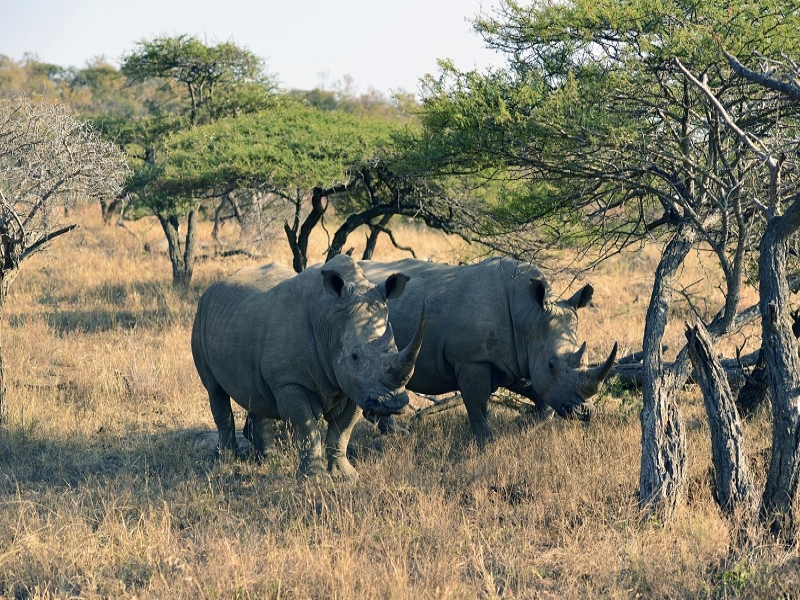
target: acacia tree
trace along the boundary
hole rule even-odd
[[[690,372],[686,347],[671,364],[665,362],[661,350],[676,274],[688,252],[701,241],[712,249],[724,276],[725,301],[707,325],[715,336],[735,328],[748,248],[763,221],[756,207],[765,190],[756,159],[725,126],[705,96],[683,76],[674,57],[711,84],[728,111],[758,137],[775,131],[777,106],[763,89],[735,76],[721,52],[722,46],[737,52],[756,50],[765,57],[798,51],[797,25],[800,12],[782,2],[735,2],[724,5],[690,2],[575,0],[560,3],[534,2],[528,6],[504,0],[493,17],[480,17],[474,25],[489,46],[507,54],[509,67],[484,74],[458,71],[453,64],[443,62],[440,77],[426,79],[421,142],[440,174],[476,173],[490,180],[505,177],[498,213],[500,234],[515,228],[531,236],[521,241],[517,234],[504,243],[512,254],[533,256],[537,247],[559,238],[599,260],[629,244],[656,237],[665,243],[652,292],[643,338],[642,463],[639,496],[642,507],[670,514],[685,487],[685,443],[682,420],[673,397]],[[797,107],[781,108],[787,119],[796,118]]]
[[[165,143],[164,159],[156,158],[154,166],[158,173],[144,190],[155,197],[193,198],[194,203],[206,197],[221,197],[236,190],[256,190],[281,199],[292,212],[284,227],[293,256],[293,266],[298,273],[308,265],[308,243],[311,232],[320,225],[331,204],[341,220],[332,236],[327,253],[328,258],[344,250],[349,236],[359,227],[371,225],[388,234],[387,217],[403,215],[420,219],[430,226],[450,232],[458,230],[472,212],[451,201],[445,188],[428,184],[424,179],[399,174],[404,168],[388,150],[399,126],[379,118],[324,111],[284,96],[271,110],[247,116],[224,119],[174,135]]]
[[[26,258],[47,247],[56,238],[74,229],[78,224],[64,224],[66,209],[78,201],[94,200],[118,193],[126,172],[125,157],[115,145],[103,140],[89,125],[80,121],[63,105],[43,101],[35,102],[23,97],[0,99],[0,312],[4,304],[10,286]],[[6,413],[5,382],[0,352],[0,421],[4,420]]]
[[[159,80],[176,89],[174,102],[166,107],[154,106],[150,114],[127,127],[127,141],[140,149],[125,191],[131,197],[134,214],[149,211],[158,218],[167,239],[174,286],[185,286],[191,282],[195,258],[194,247],[196,222],[200,199],[213,195],[205,191],[188,194],[179,187],[164,183],[159,179],[169,161],[169,138],[179,132],[220,119],[258,112],[274,105],[275,84],[272,77],[265,73],[263,61],[249,51],[229,42],[208,46],[195,37],[180,35],[173,37],[157,37],[152,40],[139,42],[139,48],[123,58],[121,71],[132,83]],[[182,220],[187,228],[182,238],[180,229]]]

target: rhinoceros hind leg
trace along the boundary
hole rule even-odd
[[[297,444],[300,458],[300,464],[297,473],[298,477],[314,477],[327,476],[323,459],[321,436],[312,407],[312,399],[307,390],[300,386],[295,385],[283,387],[276,395],[276,402],[280,418],[289,424]]]
[[[251,412],[248,412],[243,431],[244,437],[249,441],[254,452],[259,455],[265,455],[267,440],[269,439],[268,430],[273,420],[266,417],[255,415]]]
[[[206,384],[209,395],[210,406],[215,423],[217,427],[219,436],[218,441],[217,454],[228,452],[238,453],[238,447],[236,439],[234,416],[232,411],[230,397],[216,382],[211,382]]]
[[[471,427],[476,442],[481,450],[495,438],[488,420],[488,402],[492,392],[492,370],[489,364],[469,364],[461,367],[457,374],[458,385],[467,411]]]
[[[358,473],[349,461],[346,455],[348,443],[353,429],[362,414],[359,408],[352,400],[348,399],[338,414],[325,415],[328,422],[328,429],[326,437],[326,454],[328,462],[328,471],[333,479],[353,479],[358,477]]]

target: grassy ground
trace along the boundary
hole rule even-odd
[[[241,257],[201,260],[190,291],[173,291],[157,225],[146,220],[130,224],[131,230],[102,226],[95,208],[76,215],[84,225],[26,264],[10,295],[1,328],[8,386],[9,424],[0,437],[0,597],[280,598],[558,598],[797,597],[800,592],[800,565],[796,551],[767,546],[741,554],[732,547],[730,528],[713,503],[709,433],[698,390],[689,387],[679,399],[689,441],[689,493],[673,521],[664,524],[642,516],[636,505],[640,453],[639,396],[611,383],[602,394],[598,416],[589,424],[557,420],[535,424],[498,405],[492,414],[498,441],[481,454],[471,441],[463,407],[410,423],[410,436],[381,438],[369,423],[359,424],[351,445],[360,480],[352,485],[296,481],[297,454],[279,437],[263,462],[219,461],[211,456],[213,421],[188,348],[196,300],[208,284],[255,260]],[[596,288],[594,304],[581,312],[581,337],[589,341],[592,360],[602,360],[616,339],[623,352],[638,349],[657,253],[650,249],[611,262],[586,277]],[[454,262],[471,252],[452,239],[408,228],[398,235],[423,256]],[[770,424],[764,416],[746,425],[747,449],[761,485],[768,458]],[[696,256],[681,276],[696,298],[708,298],[707,311],[714,312],[715,282]],[[674,353],[683,342],[683,321],[692,319],[687,303],[678,297],[667,342]],[[290,264],[282,238],[257,246],[261,255]],[[376,258],[401,257],[404,253],[381,245]],[[201,252],[211,255],[210,228],[203,229]],[[728,344],[753,347],[754,339],[743,333]],[[242,245],[231,225],[224,230],[229,245]],[[583,282],[553,281],[559,294]]]

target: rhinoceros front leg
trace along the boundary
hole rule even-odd
[[[532,382],[526,379],[521,379],[510,384],[505,388],[529,399],[533,402],[534,406],[533,416],[538,420],[542,421],[554,419],[555,410],[543,401],[534,390]]]
[[[276,401],[279,415],[281,419],[289,423],[296,439],[299,451],[300,463],[297,473],[298,477],[311,476],[315,477],[326,474],[323,458],[321,436],[313,410],[311,397],[309,392],[300,386],[285,386],[276,395]]]
[[[236,439],[234,418],[232,410],[230,397],[219,385],[214,382],[207,383],[209,396],[210,406],[214,420],[218,430],[218,442],[217,453],[228,451],[235,453],[239,450]]]
[[[478,363],[465,365],[460,368],[457,374],[458,385],[467,411],[472,431],[479,448],[483,449],[485,445],[494,439],[493,433],[488,421],[488,401],[493,391],[492,386],[492,370],[489,364]]]
[[[328,429],[326,437],[326,452],[328,463],[328,471],[333,479],[354,479],[359,475],[347,458],[346,454],[347,448],[352,431],[361,416],[361,412],[358,406],[348,398],[338,414],[329,414],[325,415],[328,422]]]

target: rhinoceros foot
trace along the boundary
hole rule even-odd
[[[383,435],[390,435],[388,434],[403,436],[410,436],[410,431],[397,423],[392,415],[378,418],[377,421],[378,430]]]
[[[319,457],[302,457],[297,473],[297,479],[309,479],[326,480],[330,479],[330,475],[326,469],[323,460]]]
[[[338,481],[353,481],[358,479],[359,475],[357,471],[345,457],[338,457],[329,461],[328,473],[333,480]]]

